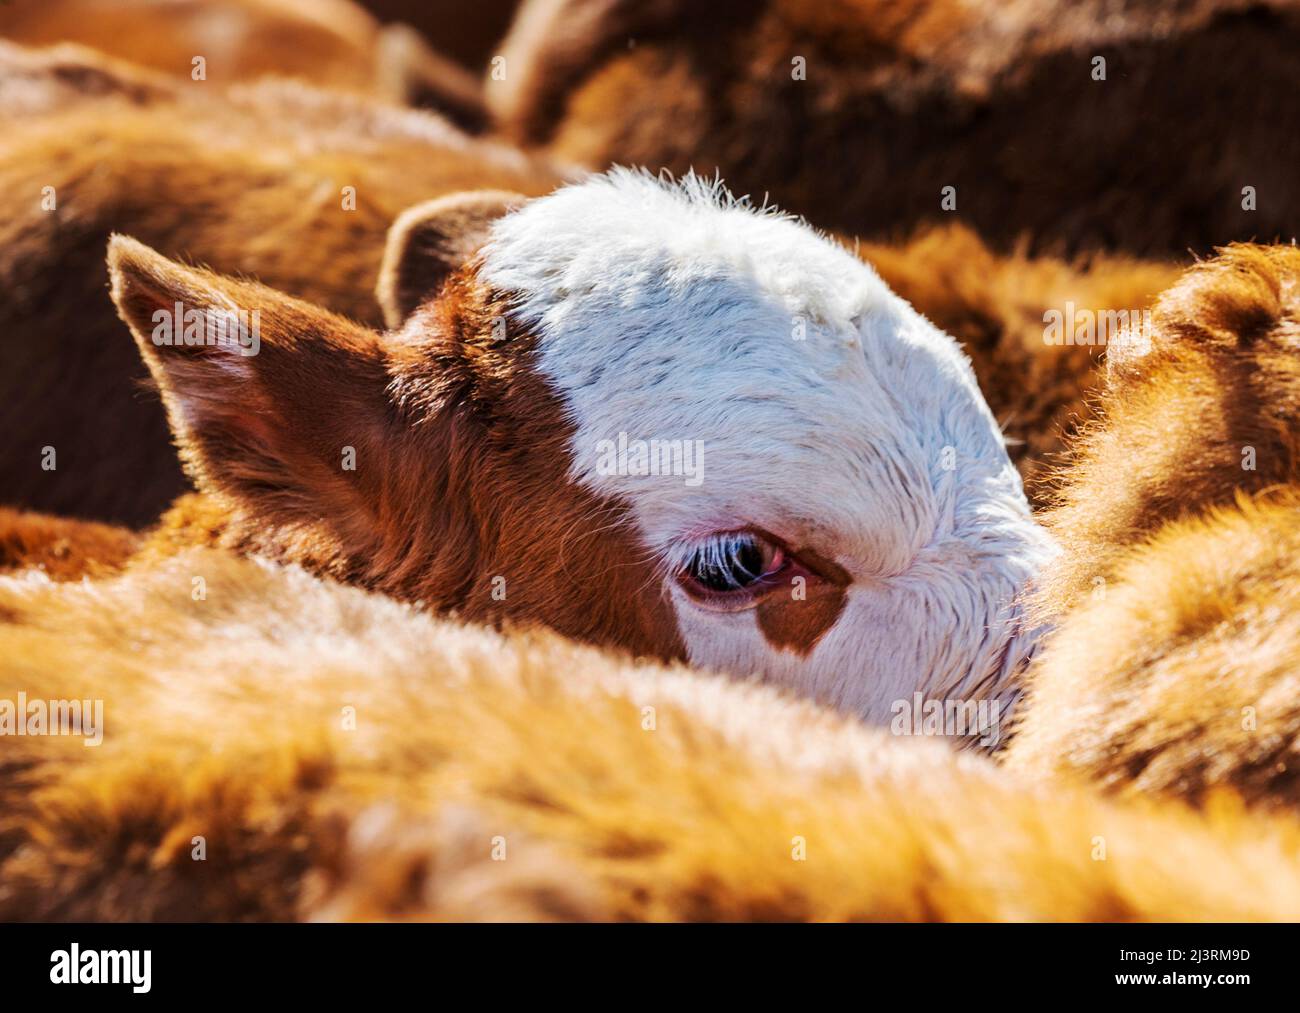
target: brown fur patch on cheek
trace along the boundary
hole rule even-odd
[[[535,367],[536,335],[515,324],[501,337],[496,322],[509,316],[506,298],[481,286],[472,265],[449,278],[436,300],[412,318],[412,329],[435,336],[404,371],[414,399],[434,396],[444,402],[413,460],[389,470],[424,478],[388,497],[395,502],[438,503],[438,509],[421,513],[422,526],[412,533],[401,511],[383,531],[385,549],[366,558],[380,589],[471,620],[518,627],[542,625],[574,639],[666,660],[687,658],[674,611],[627,506],[601,498],[571,479],[573,430],[564,401]]]
[[[756,608],[758,625],[765,638],[774,648],[793,651],[801,656],[808,655],[831,626],[836,622],[843,610],[847,599],[847,588],[837,584],[824,585],[807,588],[807,596],[802,599],[796,598],[792,580],[790,586],[773,593]]]

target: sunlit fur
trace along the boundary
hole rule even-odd
[[[360,5],[347,0],[112,0],[45,0],[41,3],[0,5],[0,36],[32,47],[74,42],[165,75],[193,93],[218,91],[265,76],[289,78],[397,104],[411,103],[435,108],[466,126],[481,126],[484,116],[481,89],[473,74],[432,50],[421,34],[402,24],[382,25]]]
[[[1031,694],[1007,761],[1019,771],[1095,779],[1114,791],[1173,794],[1202,803],[1215,790],[1233,790],[1259,806],[1294,806],[1300,799],[1300,685],[1300,290],[1300,251],[1293,247],[1235,246],[1192,270],[1158,301],[1149,338],[1112,349],[1110,374],[1097,414],[1061,476],[1056,505],[1044,518],[1064,550],[1042,577],[1036,609],[1059,627],[1030,674]]]
[[[0,918],[61,919],[902,919],[1293,920],[1300,915],[1300,832],[1293,822],[1246,818],[1228,808],[1205,817],[1175,806],[1111,805],[1082,790],[1024,780],[933,743],[903,742],[771,691],[681,670],[633,664],[546,635],[507,637],[422,616],[396,603],[286,569],[202,552],[102,583],[51,585],[38,578],[0,579],[0,698],[102,698],[107,729],[102,745],[87,748],[77,738],[30,736],[6,740],[0,793]]]
[[[141,538],[128,530],[110,525],[61,518],[0,507],[0,572],[36,570],[55,580],[75,580],[87,575],[117,572],[133,558],[141,547]]]

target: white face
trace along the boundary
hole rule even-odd
[[[1034,523],[1001,436],[958,346],[895,296],[869,267],[796,220],[735,205],[721,188],[692,178],[673,186],[640,174],[616,170],[532,203],[495,224],[481,278],[519,299],[515,316],[539,335],[539,368],[567,403],[574,428],[571,476],[592,491],[626,502],[655,560],[691,662],[743,675],[754,674],[873,720],[886,723],[896,702],[913,696],[977,698],[1004,691],[1029,638],[1019,637],[1014,597],[1050,553],[1047,537]],[[658,440],[663,464],[647,475],[638,452]]]

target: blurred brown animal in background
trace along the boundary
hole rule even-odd
[[[220,97],[175,93],[164,78],[67,47],[34,53],[9,46],[0,48],[0,87],[28,97],[21,111],[5,117],[0,142],[0,284],[7,295],[0,307],[0,336],[6,368],[0,372],[0,427],[7,435],[0,482],[10,503],[55,513],[138,525],[150,522],[185,487],[157,398],[138,387],[146,373],[108,298],[104,253],[110,233],[124,229],[174,256],[192,257],[227,273],[249,274],[367,324],[383,323],[374,292],[388,227],[404,208],[428,198],[468,189],[497,188],[537,195],[551,189],[559,177],[548,167],[501,145],[472,140],[436,117],[284,82],[233,88]],[[42,471],[42,447],[55,447],[57,470]]]
[[[1039,581],[1038,613],[1060,626],[1032,668],[1023,720],[1008,750],[1008,764],[1025,773],[1083,776],[1125,793],[1160,792],[1202,802],[1216,789],[1232,789],[1254,804],[1295,806],[1300,796],[1300,249],[1236,245],[1193,269],[1154,306],[1152,332],[1113,348],[1097,419],[1085,429],[1043,520],[1064,550]]]
[[[69,46],[40,52],[0,46],[0,89],[8,125],[0,145],[0,201],[10,204],[0,223],[0,278],[10,296],[0,311],[7,369],[0,380],[0,423],[11,436],[0,474],[9,502],[35,509],[136,525],[149,524],[185,485],[168,443],[161,405],[133,385],[145,374],[104,293],[103,245],[111,231],[126,231],[170,255],[189,257],[227,273],[243,273],[371,325],[382,322],[373,292],[389,226],[408,205],[449,192],[493,188],[540,195],[561,179],[556,167],[491,143],[473,142],[419,111],[402,111],[284,83],[235,88],[220,99],[186,94],[170,79]],[[1050,258],[996,257],[968,230],[952,225],[897,247],[869,243],[858,250],[902,296],[968,346],[985,393],[1012,441],[1011,452],[1028,478],[1039,473],[1073,416],[1084,410],[1080,393],[1092,383],[1095,347],[1044,347],[1042,313],[1071,301],[1099,309],[1143,306],[1173,275],[1172,267],[1098,258],[1074,265]],[[61,457],[58,471],[39,470],[44,446],[54,446]],[[54,211],[30,198],[53,186]],[[355,211],[344,208],[344,186],[355,186]]]
[[[361,0],[362,5],[381,21],[388,22],[395,21],[412,26],[435,44],[438,50],[475,73],[480,73],[499,50],[499,45],[508,30],[519,0],[475,0],[471,3],[461,0]]]
[[[414,28],[399,24],[384,25],[350,0],[44,0],[40,3],[0,5],[0,36],[32,47],[71,42],[91,46],[111,56],[166,74],[193,91],[218,90],[265,76],[285,77],[393,103],[420,105],[440,111],[465,128],[481,128],[486,120],[480,83],[472,73],[436,52]]]
[[[943,0],[773,0],[700,4],[684,0],[527,0],[502,49],[504,68],[484,85],[499,129],[524,145],[543,145],[559,157],[600,169],[612,162],[722,173],[736,191],[771,195],[818,226],[884,239],[951,216],[940,208],[944,187],[955,187],[955,216],[1000,250],[1027,233],[1039,249],[1120,249],[1143,255],[1181,255],[1235,239],[1291,238],[1299,190],[1291,167],[1300,162],[1300,105],[1292,100],[1300,70],[1300,9],[1287,0],[1212,0],[1127,3],[1110,0],[1032,0],[986,5]],[[1253,187],[1257,210],[1243,210],[1243,187]]]
[[[1121,321],[1139,315],[1180,275],[1176,265],[1115,255],[1095,255],[1071,260],[1016,252],[997,256],[967,226],[951,224],[923,230],[904,243],[859,243],[859,255],[874,266],[891,288],[964,345],[972,360],[980,386],[1008,440],[1008,452],[1021,471],[1032,504],[1039,505],[1048,491],[1043,483],[1060,463],[1068,438],[1091,413],[1090,393],[1100,380],[1097,371]],[[1058,344],[1048,344],[1048,313],[1066,314],[1071,306],[1087,310],[1092,333],[1083,321]]]

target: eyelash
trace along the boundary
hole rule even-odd
[[[698,578],[701,573],[714,575],[731,586],[715,589],[721,591],[733,591],[747,587],[766,577],[771,570],[769,566],[763,565],[763,546],[757,537],[745,532],[736,532],[713,537],[699,546],[687,565],[687,570]],[[753,559],[745,559],[747,555],[757,557],[758,567],[752,568]],[[780,550],[774,550],[774,559],[780,561]]]
[[[783,547],[756,532],[742,530],[714,534],[698,543],[678,573],[678,582],[690,597],[702,606],[727,611],[749,608],[784,583],[787,575],[807,572]]]

